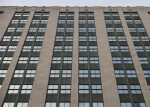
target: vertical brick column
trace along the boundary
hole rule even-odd
[[[17,8],[18,7],[6,7],[6,8],[3,13],[4,14],[0,15],[0,41],[4,35],[6,30],[7,30],[8,27],[10,22],[11,22],[11,18],[12,19]],[[5,8],[5,7],[4,6],[4,8]]]
[[[18,44],[15,52],[9,67],[8,70],[8,71],[2,85],[2,88],[0,92],[0,106],[2,107],[3,102],[5,98],[5,96],[7,93],[7,91],[9,87],[9,85],[11,81],[11,79],[15,70],[16,65],[19,58],[19,56],[20,54],[25,40],[30,26],[30,24],[32,21],[33,16],[35,11],[35,8],[32,8],[30,12],[30,15],[29,16],[26,24],[23,31]]]
[[[141,19],[144,26],[149,37],[150,39],[150,14],[149,16],[148,12],[145,7],[137,7],[138,13]]]
[[[30,98],[28,107],[44,107],[45,103],[46,96],[48,84],[50,71],[52,58],[54,45],[56,32],[57,26],[58,17],[59,13],[59,10],[55,10],[55,8],[53,9],[51,8],[47,26],[45,34],[44,39],[40,56],[39,61],[37,68],[35,77],[33,85],[32,92]]]
[[[78,50],[79,44],[78,38],[79,40],[79,30],[78,32],[79,26],[79,13],[78,8],[75,8],[74,15],[74,33],[73,37],[74,35],[73,39],[74,37],[73,42],[73,54],[72,69],[72,76],[71,91],[71,107],[78,107],[78,66],[79,68],[78,62],[79,54]]]
[[[128,27],[125,20],[123,12],[121,7],[118,7],[118,10],[120,18],[124,31],[126,38],[129,48],[131,55],[135,68],[138,78],[141,88],[143,94],[147,107],[150,107],[150,93],[145,79],[144,74],[142,70],[142,68],[138,58],[138,56],[135,49],[130,33],[128,29]],[[150,26],[149,27],[150,29]]]
[[[103,93],[104,105],[106,107],[120,107],[120,103],[118,91],[115,77],[114,70],[113,66],[112,59],[109,46],[108,38],[106,28],[104,16],[103,12],[103,8],[102,7],[96,8],[95,6],[94,13],[95,17],[96,33],[98,46],[98,50],[100,65],[101,74],[102,88]]]

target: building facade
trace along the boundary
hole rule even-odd
[[[0,106],[3,107],[150,107],[150,7],[69,7],[17,7],[0,7]]]

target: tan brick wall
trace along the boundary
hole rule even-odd
[[[79,54],[78,50],[79,42],[78,43],[79,35],[78,31],[79,25],[79,12],[77,7],[74,12],[74,35],[73,39],[74,37],[73,42],[73,54],[72,69],[72,75],[71,90],[71,107],[78,107],[78,67],[79,69],[78,60]]]
[[[100,65],[101,74],[102,88],[103,93],[104,105],[106,107],[120,107],[120,102],[118,92],[115,76],[114,71],[111,55],[109,46],[108,37],[107,35],[105,22],[103,12],[103,8],[95,8],[94,12],[95,16],[95,20],[96,32],[98,46],[98,50]]]
[[[55,39],[57,24],[58,17],[59,13],[59,11],[54,9],[54,10],[52,9],[48,12],[50,12],[50,15],[48,21],[47,28],[46,30],[44,39],[41,52],[39,62],[37,68],[35,77],[33,85],[32,92],[30,96],[29,107],[44,107],[45,103],[46,96],[48,83],[49,79],[50,70],[52,58],[53,52],[54,43]]]

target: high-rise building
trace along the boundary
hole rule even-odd
[[[150,107],[150,12],[150,7],[72,7],[14,7],[16,6],[11,7],[0,7],[0,106],[3,107]]]

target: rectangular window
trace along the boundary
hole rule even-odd
[[[50,94],[57,94],[58,92],[58,85],[48,85],[48,89],[47,93]]]
[[[118,90],[119,94],[128,94],[128,89],[127,85],[118,85]]]

